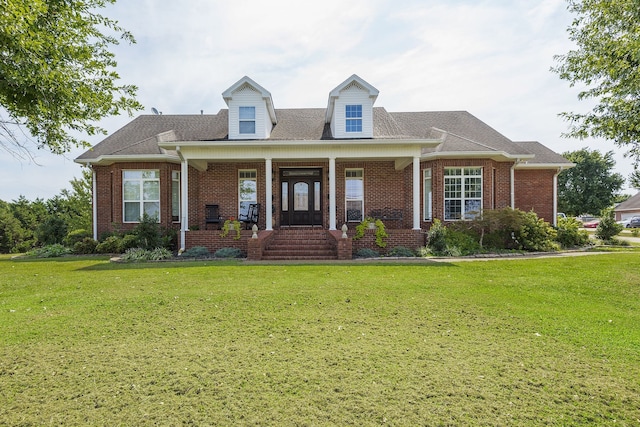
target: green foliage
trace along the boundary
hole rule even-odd
[[[376,258],[381,257],[379,253],[372,249],[366,248],[361,248],[357,252],[356,251],[355,258]]]
[[[93,254],[97,252],[97,248],[98,242],[90,237],[86,237],[80,241],[76,241],[73,245],[73,252],[76,254]]]
[[[10,253],[22,242],[24,233],[19,220],[14,217],[7,203],[0,201],[0,253]]]
[[[38,148],[46,148],[57,154],[65,153],[75,146],[88,146],[88,143],[79,139],[78,133],[93,135],[107,132],[94,124],[105,117],[119,114],[124,111],[130,114],[143,107],[134,98],[137,90],[135,86],[118,84],[119,76],[115,70],[115,55],[108,49],[120,43],[119,38],[134,44],[134,37],[115,22],[96,12],[115,0],[54,1],[36,0],[4,0],[0,5],[2,20],[0,27],[0,45],[2,49],[2,65],[0,69],[0,104],[9,115],[0,131],[0,145],[13,152],[21,150],[22,145],[15,137],[16,131],[8,126],[25,127],[35,139]]]
[[[39,242],[45,245],[62,244],[63,241],[67,234],[67,226],[63,218],[57,215],[51,215],[44,220],[36,229],[36,236]]]
[[[107,254],[121,253],[121,246],[122,248],[121,242],[122,238],[118,236],[112,235],[114,236],[109,236],[101,242],[96,246],[96,253]]]
[[[220,237],[226,237],[231,229],[235,230],[234,240],[239,240],[241,237],[241,224],[238,220],[232,219],[227,219],[224,223],[221,229]]]
[[[195,246],[184,251],[180,256],[186,258],[190,257],[197,258],[203,258],[210,257],[211,255],[209,251],[206,247],[200,246]]]
[[[434,219],[433,223],[427,234],[427,247],[431,254],[438,256],[443,256],[448,255],[447,246],[447,229],[442,222],[438,219]]]
[[[557,235],[556,231],[550,224],[539,218],[535,212],[531,211],[524,214],[522,223],[519,229],[516,233],[516,238],[520,244],[520,249],[527,251],[553,251],[558,250],[558,246],[555,240]]]
[[[42,258],[46,258],[61,257],[72,253],[71,249],[66,247],[61,244],[51,244],[43,247],[34,249],[25,254],[30,257]]]
[[[636,0],[613,1],[607,0],[568,0],[568,9],[576,15],[568,31],[570,40],[577,46],[564,55],[559,55],[555,58],[560,64],[552,70],[572,85],[586,86],[579,94],[579,99],[595,100],[596,104],[591,111],[585,114],[568,112],[562,114],[571,126],[568,136],[583,139],[589,137],[611,139],[619,146],[626,149],[636,163],[640,160],[640,104],[639,100],[640,88],[640,39],[639,35],[640,8]]]
[[[69,232],[63,240],[63,244],[68,247],[74,247],[75,244],[87,238],[91,238],[92,234],[90,231],[83,229],[77,229]]]
[[[227,248],[222,248],[215,251],[214,256],[216,258],[242,258],[243,254],[241,250],[237,248],[225,247]]]
[[[132,234],[137,237],[137,247],[149,250],[158,247],[163,246],[162,238],[160,228],[156,218],[150,216],[145,213],[140,220],[140,221],[134,229]]]
[[[581,229],[582,223],[574,217],[567,217],[565,218],[560,218],[558,221],[556,241],[564,248],[582,247],[588,245],[589,241],[589,235],[587,231]]]
[[[365,231],[370,228],[370,224],[374,224],[375,228],[375,242],[378,247],[383,248],[387,246],[385,239],[389,237],[386,232],[384,223],[379,219],[375,219],[370,217],[366,217],[361,223],[356,226],[356,232],[353,238],[355,240],[359,239],[364,237]]]
[[[168,249],[160,247],[149,250],[150,249],[134,248],[129,249],[120,257],[121,261],[128,262],[160,261],[170,259],[174,256]]]
[[[49,214],[56,214],[64,219],[69,230],[84,229],[91,230],[92,226],[92,172],[90,168],[82,168],[82,179],[73,178],[70,182],[71,190],[66,189],[62,189],[60,194],[46,201],[46,204]]]
[[[387,253],[387,256],[392,257],[414,257],[416,256],[415,252],[408,248],[402,246],[399,246],[395,247]]]
[[[595,236],[599,239],[605,241],[610,241],[625,228],[620,224],[615,221],[615,215],[613,209],[609,208],[610,209],[605,209],[601,212],[600,217],[601,219],[597,226]]]
[[[564,212],[571,216],[586,214],[597,215],[601,210],[612,206],[624,183],[622,175],[613,172],[615,161],[611,151],[603,155],[598,151],[585,148],[577,151],[563,153],[564,157],[577,165],[560,173],[558,177],[558,204],[559,210]]]

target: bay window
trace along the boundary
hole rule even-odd
[[[124,222],[139,222],[144,214],[159,221],[160,219],[160,175],[158,170],[127,170],[123,172],[123,214]]]

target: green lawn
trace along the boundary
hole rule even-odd
[[[109,263],[105,258],[70,258],[59,260],[14,260],[0,256],[0,425],[139,425],[416,426],[640,426],[640,252],[575,257],[416,264],[252,265],[240,263],[194,262],[127,265]]]

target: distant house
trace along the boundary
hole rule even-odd
[[[351,251],[374,244],[370,236],[353,242],[354,228],[366,217],[381,218],[387,228],[389,248],[399,245],[415,248],[424,245],[425,232],[436,218],[446,222],[467,220],[483,209],[518,208],[525,211],[532,210],[549,222],[556,222],[557,174],[573,164],[538,142],[513,142],[466,111],[394,112],[375,106],[379,91],[355,74],[330,91],[326,108],[276,109],[270,92],[246,76],[221,93],[228,107],[213,115],[141,115],[74,160],[94,169],[94,233],[96,237],[115,228],[125,229],[134,227],[143,213],[156,217],[163,226],[179,228],[181,249],[202,245],[212,250],[233,245],[247,251],[249,258],[306,257],[351,258]],[[251,208],[258,230],[255,236],[247,229],[238,240],[211,230],[227,219],[247,217]],[[342,238],[343,224],[347,226],[347,239]],[[302,240],[303,249],[295,247],[296,240]]]
[[[615,216],[616,221],[625,220],[633,217],[634,216],[640,216],[640,192],[639,192],[625,201],[617,205],[614,210]]]

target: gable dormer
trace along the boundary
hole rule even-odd
[[[341,139],[348,139],[369,138],[373,138],[373,105],[379,93],[377,89],[362,79],[358,76],[354,74],[330,92],[325,118],[325,122],[330,124],[332,134],[334,138]]]
[[[270,137],[271,131],[277,122],[272,98],[270,92],[265,89],[247,76],[245,76],[233,85],[222,94],[225,101],[229,109],[228,120],[228,131],[230,140],[241,140],[266,139]]]

